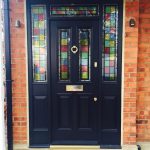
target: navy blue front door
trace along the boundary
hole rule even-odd
[[[99,69],[93,64],[97,65],[98,47],[98,31],[97,33],[98,25],[98,21],[54,21],[51,22],[51,26],[52,48],[51,57],[53,69],[52,76],[52,114],[52,144],[98,144],[98,121],[99,117],[98,113],[99,93],[98,95],[99,90],[98,85],[99,80],[97,74]]]

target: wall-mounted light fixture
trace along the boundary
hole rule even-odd
[[[16,28],[20,28],[21,27],[21,23],[20,20],[16,20],[15,25]]]
[[[135,27],[136,24],[135,19],[131,18],[129,21],[129,26],[131,27]]]

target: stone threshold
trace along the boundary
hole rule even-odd
[[[26,145],[14,145],[14,150],[138,150],[136,145],[124,145],[123,144],[122,149],[102,149],[98,147],[100,146],[86,146],[88,145],[84,146],[76,146],[72,145],[68,146],[62,145],[57,146],[59,145],[54,145],[49,148],[28,148],[28,146]],[[150,150],[150,148],[148,149],[145,150]],[[146,149],[141,149],[144,150]]]

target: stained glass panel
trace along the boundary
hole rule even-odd
[[[38,6],[32,6],[31,10],[32,22],[32,46],[33,64],[33,78],[35,82],[45,82],[47,79],[47,48],[46,37],[47,39],[46,32],[46,7],[41,5],[42,6],[36,5]]]
[[[104,41],[103,56],[103,65],[102,63],[103,69],[103,80],[106,81],[115,81],[117,77],[117,49],[118,31],[118,7],[115,5],[105,5],[104,8],[104,12],[103,16],[104,22],[103,29]]]
[[[94,16],[98,15],[98,7],[95,5],[90,5],[88,6],[51,6],[50,11],[50,15],[53,16]]]
[[[70,29],[60,29],[59,32],[59,51],[58,55],[59,59],[59,79],[63,81],[64,79],[64,81],[69,80],[70,72],[70,50],[69,52],[70,48]]]
[[[79,69],[80,75],[80,80],[83,81],[89,81],[90,79],[90,65],[91,49],[91,29],[79,29],[79,45],[80,55],[79,59],[80,63],[79,62],[80,66],[80,71]]]

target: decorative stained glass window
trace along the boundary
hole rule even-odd
[[[103,16],[104,22],[103,30],[104,40],[103,56],[102,60],[103,59],[103,78],[104,81],[115,81],[117,77],[117,52],[118,28],[118,7],[115,5],[105,5],[104,8],[104,12]]]
[[[59,51],[58,55],[59,59],[59,79],[63,81],[69,80],[70,78],[69,79],[70,74],[68,73],[70,73],[69,68],[70,70],[70,29],[59,29]]]
[[[75,5],[73,6],[51,6],[50,11],[50,15],[53,16],[94,16],[98,15],[98,6],[94,5],[82,6]]]
[[[33,65],[33,78],[35,82],[45,82],[47,79],[47,48],[46,37],[47,39],[46,32],[46,7],[41,5],[42,6],[38,5],[36,6],[32,6],[31,10],[32,22],[32,47]]]
[[[90,65],[91,49],[91,29],[79,29],[79,46],[80,54],[79,58],[80,64],[79,62],[80,66],[80,80],[83,81],[89,81],[90,79]]]

